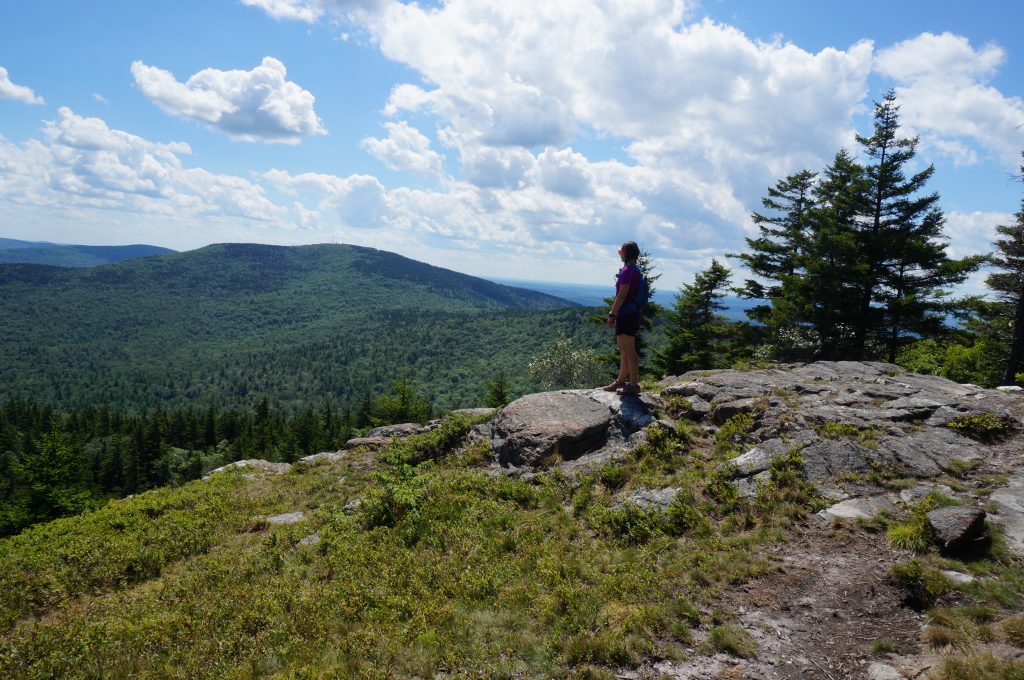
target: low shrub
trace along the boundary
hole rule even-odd
[[[725,458],[732,457],[742,452],[744,439],[753,427],[754,419],[750,413],[739,413],[728,419],[715,434],[715,447],[716,453]]]
[[[982,442],[991,442],[999,439],[1009,433],[1013,425],[1010,419],[991,413],[986,412],[982,413],[965,415],[947,422],[946,426],[963,435]]]

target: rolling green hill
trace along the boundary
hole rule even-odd
[[[562,332],[594,347],[605,335],[585,319],[589,310],[555,297],[493,283],[373,249],[341,245],[289,247],[230,243],[85,269],[22,264],[0,265],[0,313],[6,330],[0,348],[0,398],[19,395],[69,408],[100,403],[133,410],[164,404],[250,404],[264,395],[288,409],[328,396],[349,401],[381,389],[402,374],[439,407],[478,404],[483,380],[504,367],[520,392],[530,387],[524,373],[529,357]]]
[[[114,263],[137,258],[175,252],[169,249],[156,246],[140,244],[117,246],[66,245],[41,242],[30,242],[4,238],[0,238],[0,263],[15,263],[38,264],[66,267],[89,267]]]

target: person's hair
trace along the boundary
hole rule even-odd
[[[638,259],[640,254],[640,249],[636,242],[632,241],[628,241],[622,244],[621,250],[626,257],[626,261],[634,261]]]

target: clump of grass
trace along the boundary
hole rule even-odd
[[[890,541],[895,547],[919,553],[927,552],[935,545],[936,541],[933,531],[927,517],[927,513],[936,508],[957,505],[958,501],[933,491],[914,504],[910,509],[907,521],[893,525],[888,529],[887,534]]]
[[[641,508],[635,504],[627,502],[618,508],[599,507],[594,511],[593,520],[596,529],[603,535],[620,539],[629,543],[638,544],[646,543],[656,536],[664,533],[664,512],[659,509],[647,509]]]
[[[1010,432],[1013,426],[1011,419],[988,412],[964,415],[947,422],[946,426],[966,436],[979,441],[986,442],[996,441]]]
[[[687,398],[680,395],[670,395],[663,398],[666,407],[669,412],[673,414],[681,414],[690,411],[692,407],[692,402]]]
[[[985,653],[949,658],[945,660],[933,674],[929,676],[931,680],[1018,680],[1024,676],[1024,663],[1001,659],[990,653]]]
[[[1012,644],[1018,647],[1024,647],[1024,614],[1019,614],[1003,621],[1000,625],[1000,627],[1006,639]]]
[[[921,633],[922,641],[926,644],[934,648],[940,648],[952,646],[965,647],[969,644],[969,639],[960,631],[944,626],[934,625],[930,625]]]
[[[769,468],[769,480],[759,486],[755,504],[763,515],[781,516],[793,519],[800,519],[806,516],[808,509],[819,509],[824,506],[824,501],[818,494],[814,485],[805,479],[803,469],[804,459],[799,447],[788,450],[784,455],[775,457]]]
[[[878,426],[860,427],[854,424],[835,421],[826,421],[815,426],[815,432],[824,439],[844,439],[853,441],[861,444],[872,450],[877,449],[879,439],[883,431]]]
[[[949,646],[965,648],[980,640],[988,641],[993,638],[992,630],[988,625],[995,617],[995,609],[983,606],[971,607],[939,607],[931,609],[927,614],[928,626],[922,633],[922,641],[935,648]]]
[[[906,603],[918,611],[925,610],[933,606],[938,599],[948,591],[949,583],[939,570],[930,567],[915,559],[895,565],[890,570],[890,576],[907,592]]]
[[[888,640],[877,640],[871,643],[870,649],[872,654],[886,654],[894,652],[898,649],[896,643]]]
[[[674,423],[670,425],[662,420],[645,429],[646,440],[633,449],[632,456],[637,460],[648,458],[661,462],[668,462],[678,455],[684,453],[692,442],[693,435],[689,427],[684,423]]]
[[[749,633],[739,626],[728,624],[723,624],[712,628],[709,632],[709,642],[715,650],[740,658],[747,659],[755,657],[758,651],[758,646],[756,641]]]
[[[704,496],[713,501],[713,505],[708,509],[718,517],[725,517],[734,513],[740,514],[749,512],[749,504],[748,499],[741,496],[737,488],[732,482],[733,475],[731,469],[714,469],[707,474],[703,490]]]
[[[981,463],[980,459],[972,459],[968,460],[959,458],[952,458],[944,469],[951,475],[958,478],[963,478],[970,472],[978,467]]]

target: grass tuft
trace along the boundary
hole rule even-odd
[[[712,628],[709,633],[709,641],[714,650],[740,658],[747,659],[755,657],[758,651],[757,641],[745,630],[738,626],[730,624],[723,624]]]

